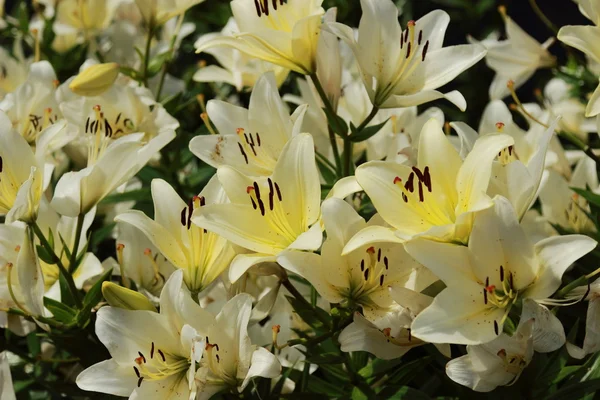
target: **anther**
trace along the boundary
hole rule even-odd
[[[500,265],[500,281],[503,282],[504,280],[504,269],[502,265]]]
[[[496,320],[494,320],[494,330],[496,335],[499,335],[499,328],[498,324]]]
[[[140,356],[143,361],[143,363],[146,363],[147,362],[145,357],[142,353],[138,351],[139,356]]]
[[[158,353],[161,357],[163,362],[166,362],[166,359],[164,354],[159,348],[157,351]]]
[[[152,360],[154,353],[155,347],[154,342],[152,342],[151,347],[150,357]],[[149,250],[148,248],[147,250]]]
[[[137,367],[135,366],[133,366],[134,371],[136,375],[138,378],[138,380],[141,376],[139,371]]]
[[[422,53],[422,62],[425,61],[426,56],[429,45],[429,40],[427,40],[423,48]]]

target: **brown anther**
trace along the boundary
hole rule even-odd
[[[205,350],[208,351],[212,350],[215,346],[214,344],[206,343],[205,346]]]
[[[254,192],[254,187],[252,186],[248,186],[246,190],[247,192],[247,194],[250,194],[253,190]]]
[[[504,358],[508,355],[507,354],[505,349],[500,349],[497,353],[498,356],[502,358]]]
[[[281,329],[280,325],[273,325],[272,330],[275,333],[279,333]]]
[[[402,180],[400,177],[396,176],[394,179],[393,183],[396,184],[403,181]]]
[[[513,89],[514,87],[514,81],[512,80],[508,80],[507,85],[507,86],[509,89]]]
[[[96,111],[101,111],[101,106],[99,105],[95,105],[94,107],[93,105],[93,110]]]
[[[20,244],[19,246],[18,244],[15,248],[15,252],[19,252],[21,248]]]
[[[388,328],[384,328],[382,331],[382,332],[386,337],[390,337],[391,335],[391,329],[389,326]]]
[[[369,247],[366,251],[368,252],[366,253],[373,254],[375,253],[375,249],[374,246]]]
[[[240,135],[244,134],[245,130],[242,128],[237,128],[236,131],[237,134]]]

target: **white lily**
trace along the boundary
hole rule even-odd
[[[600,46],[597,39],[600,38],[600,20],[598,12],[598,7],[593,1],[581,1],[580,8],[585,16],[589,18],[596,25],[564,26],[559,30],[557,37],[560,41],[585,53],[593,63],[600,63]],[[585,114],[586,117],[593,117],[600,114],[600,84],[591,96],[586,107]]]
[[[5,48],[0,48],[0,100],[8,93],[12,93],[18,87],[26,81],[28,73],[30,61],[24,58],[21,42],[18,38],[13,47],[14,58]]]
[[[406,288],[391,288],[390,293],[396,302],[403,307],[392,311],[373,322],[369,321],[360,314],[355,313],[353,322],[341,332],[339,339],[342,351],[348,352],[359,351],[366,351],[379,358],[388,360],[401,357],[412,348],[426,344],[426,342],[412,336],[411,325],[415,317],[433,301],[431,297]],[[450,357],[450,344],[434,344],[445,357]]]
[[[116,10],[121,0],[61,0],[57,6],[56,15],[57,22],[68,25],[84,32],[85,35],[98,33],[109,25],[113,18]]]
[[[122,276],[122,280],[126,282],[129,278],[135,283],[139,291],[151,297],[159,296],[165,282],[175,270],[173,264],[165,258],[151,241],[146,237],[142,231],[127,223],[122,222],[117,224],[118,232],[116,248],[117,257],[116,264],[113,272]],[[115,265],[115,260],[108,259],[111,264]]]
[[[495,200],[495,207],[480,212],[475,219],[468,246],[431,241],[419,238],[405,244],[407,252],[437,275],[446,285],[446,289],[436,296],[431,306],[418,315],[413,324],[413,335],[421,339],[436,343],[480,344],[489,342],[500,335],[509,312],[517,301],[524,300],[524,309],[528,299],[543,301],[552,295],[560,286],[563,273],[573,262],[595,248],[597,242],[584,235],[570,235],[547,238],[533,245],[519,224],[515,210],[507,199],[498,196]],[[544,322],[540,321],[539,332],[546,331],[547,314],[534,302],[530,314],[545,315]],[[559,348],[561,343],[540,341],[540,348]]]
[[[44,159],[46,146],[37,146],[35,154],[24,137],[13,129],[11,121],[4,112],[0,111],[0,215],[4,215],[7,223],[17,220],[32,222],[36,220],[40,201],[44,188],[49,182],[49,173],[52,169],[45,170]],[[55,137],[65,127],[65,123],[58,123],[49,127],[39,135],[49,138]]]
[[[429,108],[417,115],[417,107],[409,107],[407,108],[381,110],[373,120],[373,125],[389,120],[381,129],[379,132],[367,140],[367,160],[379,160],[384,158],[388,161],[393,161],[397,163],[411,165],[416,164],[417,158],[417,146],[419,142],[421,132],[426,122],[433,118],[439,123],[440,128],[444,126],[445,119],[443,111],[436,107]]]
[[[380,242],[400,242],[423,235],[445,241],[458,241],[466,243],[472,223],[473,213],[491,206],[493,202],[486,194],[492,171],[492,162],[501,151],[514,143],[510,136],[502,134],[495,134],[483,136],[478,139],[473,149],[463,162],[460,156],[442,130],[438,121],[432,119],[425,124],[420,135],[417,165],[412,167],[391,162],[373,161],[361,165],[356,171],[356,179],[368,195],[381,216],[392,228],[380,227],[369,227],[358,233],[344,248],[344,254],[365,244]]]
[[[248,333],[248,326],[252,305],[252,298],[246,294],[240,294],[227,302],[215,319],[214,323],[209,327],[206,337],[206,348],[202,363],[196,375],[196,382],[198,386],[198,399],[207,400],[216,393],[228,388],[236,389],[240,392],[249,384],[251,379],[258,376],[269,378],[277,377],[281,371],[281,365],[275,356],[264,348],[252,345]]]
[[[572,190],[571,187],[583,189],[589,188],[596,193],[600,188],[595,162],[587,156],[578,161],[569,181],[555,171],[548,171],[548,175],[540,190],[541,209],[543,217],[552,224],[558,225],[566,230],[578,233],[588,233],[596,231],[593,221],[589,218],[587,214],[590,210],[587,201]]]
[[[544,89],[545,106],[547,107],[553,117],[560,116],[559,125],[560,129],[574,134],[583,140],[587,142],[588,138],[588,133],[597,131],[597,128],[595,119],[585,117],[585,104],[582,104],[578,99],[571,96],[570,93],[573,87],[560,78],[552,78],[546,85]]]
[[[466,108],[465,98],[456,90],[445,94],[436,90],[450,81],[484,57],[486,50],[482,45],[464,45],[442,48],[444,34],[449,21],[448,14],[440,10],[434,10],[417,21],[410,21],[403,32],[398,22],[398,7],[390,0],[361,0],[363,14],[359,25],[358,40],[355,40],[353,29],[340,23],[328,23],[326,27],[350,45],[359,64],[366,89],[374,106],[385,108],[406,107],[418,105],[441,98],[446,98],[462,110]]]
[[[505,133],[511,136],[515,144],[503,150],[498,156],[497,160],[493,165],[493,171],[488,192],[489,196],[501,195],[510,200],[521,219],[537,198],[538,193],[547,158],[548,150],[552,140],[557,140],[553,135],[559,120],[555,120],[544,131],[532,130],[527,133],[523,132],[513,121],[507,106],[500,99],[490,102],[484,111],[479,129],[480,133],[485,134],[496,131]],[[555,154],[551,152],[550,163],[555,163],[557,158]]]
[[[504,333],[491,342],[480,345],[467,345],[468,354],[450,361],[446,366],[446,373],[450,379],[477,392],[489,392],[500,386],[510,385],[518,379],[522,372],[530,363],[534,355],[532,327],[534,321],[530,320],[520,325],[512,337]]]
[[[178,271],[173,274],[165,285],[160,298],[160,313],[144,310],[128,310],[112,307],[103,307],[97,312],[96,333],[113,358],[93,365],[82,372],[77,377],[76,382],[80,389],[133,398],[194,399],[196,394],[195,372],[204,350],[204,338],[214,317],[196,304],[182,286],[184,272]]]
[[[209,47],[202,52],[212,55],[219,62],[220,66],[215,65],[203,66],[194,74],[193,79],[198,82],[222,82],[227,83],[235,87],[238,91],[242,91],[246,87],[250,88],[254,87],[259,78],[266,72],[273,71],[275,75],[275,79],[278,87],[284,82],[289,73],[289,69],[260,60],[251,57],[234,48],[222,47]],[[204,43],[220,37],[232,37],[240,32],[234,19],[230,18],[225,26],[220,33],[211,33],[203,35],[196,41],[194,46],[197,48],[202,47]]]
[[[317,47],[321,25],[321,19],[324,12],[321,6],[322,0],[278,0],[274,1],[264,0],[249,1],[245,0],[232,0],[231,5],[234,18],[241,32],[232,37],[217,37],[196,47],[196,52],[199,53],[213,47],[228,47],[236,49],[250,56],[293,70],[302,74],[309,74],[315,72]]]
[[[129,211],[117,216],[116,221],[130,224],[140,230],[156,247],[160,253],[176,267],[184,271],[184,281],[188,288],[195,296],[210,285],[229,265],[235,254],[231,244],[224,238],[214,233],[205,230],[192,223],[192,216],[194,211],[227,203],[227,197],[217,178],[213,177],[198,196],[194,196],[187,204],[180,198],[172,187],[165,181],[158,179],[153,180],[151,186],[155,212],[155,220],[150,218],[140,211]]]
[[[13,384],[10,368],[6,352],[2,352],[0,355],[0,395],[2,399],[9,400],[16,400],[16,397],[14,389]]]
[[[278,263],[284,268],[301,276],[310,282],[324,299],[331,303],[356,304],[362,307],[365,317],[371,321],[382,317],[397,307],[389,293],[388,287],[408,287],[419,292],[438,279],[411,258],[400,244],[376,244],[375,246],[365,245],[343,256],[342,250],[347,242],[358,232],[368,226],[381,226],[384,222],[378,217],[373,217],[367,224],[350,205],[341,199],[331,198],[323,202],[321,212],[327,236],[319,255],[312,253],[293,251],[286,251],[277,257]]]
[[[226,165],[233,167],[245,174],[252,176],[262,176],[271,174],[284,147],[291,138],[299,132],[306,107],[299,107],[291,117],[278,92],[274,74],[266,73],[257,82],[251,94],[249,108],[245,109],[225,102],[214,100],[209,101],[207,105],[208,116],[219,132],[219,135],[205,135],[197,136],[191,140],[189,145],[191,152],[208,164],[215,167]]]
[[[92,162],[105,147],[116,140],[125,136],[143,133],[142,143],[151,143],[155,138],[160,148],[174,137],[174,132],[179,126],[179,122],[167,113],[163,106],[155,100],[151,92],[147,88],[128,86],[125,81],[119,79],[104,92],[96,96],[80,96],[71,91],[69,86],[75,77],[71,77],[59,88],[58,97],[60,101],[60,109],[69,123],[78,130],[78,136],[66,149],[67,153],[79,165]],[[93,62],[86,62],[79,71],[85,71]]]
[[[232,204],[215,204],[200,208],[192,218],[194,223],[256,253],[237,255],[230,267],[229,279],[234,282],[253,265],[264,262],[274,262],[279,254],[286,249],[303,250],[318,250],[322,241],[322,233],[319,221],[320,209],[320,194],[319,175],[315,161],[313,140],[310,134],[303,133],[295,136],[285,145],[270,177],[251,178],[228,166],[218,168],[217,175]]]
[[[489,95],[492,100],[504,98],[510,93],[507,87],[508,81],[513,81],[515,89],[524,84],[538,69],[552,67],[556,62],[555,57],[550,54],[547,49],[554,43],[554,38],[549,38],[542,45],[520,28],[506,13],[503,6],[500,10],[504,20],[507,39],[503,41],[484,41],[480,43],[487,47],[486,64],[497,73],[489,89]]]
[[[205,0],[135,0],[143,18],[146,23],[154,28],[162,25],[173,17],[184,14],[188,9],[195,5],[202,3]]]
[[[596,279],[592,284],[576,288],[568,295],[573,297],[580,298],[585,295],[585,300],[589,301],[586,318],[586,330],[582,348],[567,342],[567,349],[570,355],[575,358],[580,359],[584,358],[587,354],[591,354],[600,351],[600,279]]]
[[[0,103],[0,110],[4,111],[11,121],[14,129],[18,131],[34,149],[38,143],[46,148],[49,153],[60,148],[73,139],[73,131],[68,129],[62,130],[60,135],[49,138],[42,136],[42,131],[46,135],[54,131],[45,129],[63,118],[56,97],[57,78],[52,66],[46,61],[41,61],[32,64],[26,81],[6,96]]]

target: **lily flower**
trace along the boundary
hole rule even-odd
[[[600,47],[598,44],[598,39],[600,36],[600,19],[598,19],[597,13],[592,10],[598,6],[592,6],[591,2],[580,9],[587,11],[583,13],[597,25],[568,26],[563,26],[559,31],[557,37],[560,41],[583,52],[592,61],[596,63],[600,63]],[[586,117],[593,117],[600,114],[600,84],[591,96],[586,107],[585,114]]]
[[[331,303],[354,304],[361,306],[365,317],[371,321],[383,317],[396,307],[389,293],[389,287],[408,287],[419,292],[438,279],[408,255],[401,244],[376,244],[375,246],[365,245],[343,256],[342,250],[347,242],[358,232],[368,226],[384,224],[380,217],[373,217],[368,224],[358,214],[351,205],[340,199],[330,197],[322,205],[322,217],[327,234],[320,255],[306,252],[286,251],[277,257],[278,263],[284,268],[301,276],[310,282],[324,299]]]
[[[63,118],[56,98],[57,78],[53,68],[47,61],[41,61],[32,64],[26,81],[15,89],[12,93],[8,93],[0,103],[0,109],[4,111],[11,121],[14,129],[18,131],[34,149],[39,144],[45,146],[48,153],[60,148],[73,139],[75,132],[71,129],[62,130],[60,135],[49,138],[42,136],[43,131],[45,136],[54,131],[45,129]],[[47,146],[43,142],[48,142]]]
[[[251,315],[252,299],[248,294],[239,294],[225,304],[215,319],[213,324],[209,326],[206,337],[205,350],[201,365],[196,375],[196,382],[198,386],[198,399],[207,400],[216,393],[229,388],[241,392],[250,382],[252,378],[259,376],[267,378],[273,378],[279,376],[281,372],[281,366],[277,358],[265,348],[252,345],[248,332],[248,323]]]
[[[162,25],[173,17],[183,14],[190,8],[195,5],[202,3],[205,0],[135,0],[135,1],[144,20],[149,26],[157,27]]]
[[[276,261],[278,255],[286,249],[301,250],[318,250],[322,241],[322,233],[319,221],[321,196],[318,171],[315,160],[313,139],[310,134],[303,133],[295,136],[285,145],[273,170],[273,174],[268,177],[252,178],[229,166],[223,166],[218,169],[217,176],[232,203],[228,204],[215,204],[197,209],[191,221],[203,228],[215,233],[246,249],[256,252],[252,254],[240,254],[231,262],[229,277],[233,283],[255,264]]]
[[[5,352],[0,353],[0,395],[2,399],[11,400],[16,400],[16,396],[15,393],[9,364],[6,351]]]
[[[504,20],[507,40],[494,42],[480,42],[487,46],[486,64],[497,73],[489,89],[490,99],[500,99],[509,95],[507,81],[513,81],[515,89],[521,86],[534,74],[537,69],[553,67],[557,60],[547,50],[554,42],[554,38],[549,38],[542,45],[524,31],[507,15],[504,7],[499,7],[500,12]]]
[[[191,151],[203,161],[214,167],[225,165],[233,167],[245,174],[252,176],[263,176],[271,174],[286,143],[295,135],[299,133],[306,107],[300,107],[290,117],[288,109],[279,95],[274,73],[265,73],[257,82],[251,94],[249,108],[247,109],[216,100],[209,101],[207,105],[207,112],[211,122],[215,125],[219,133],[218,135],[203,135],[197,136],[191,140],[189,146]]]
[[[368,320],[359,313],[355,313],[353,322],[341,332],[339,339],[342,351],[346,352],[361,351],[366,351],[379,358],[388,360],[398,358],[413,348],[428,343],[412,336],[411,324],[414,319],[421,311],[431,304],[434,298],[406,288],[398,288],[389,288],[390,294],[401,307],[392,311],[372,322]],[[450,344],[434,344],[445,357],[451,357]]]
[[[596,228],[593,222],[588,215],[590,211],[589,205],[587,201],[572,190],[572,187],[583,189],[590,188],[593,192],[598,192],[600,187],[596,170],[596,164],[593,160],[586,156],[577,163],[569,180],[554,171],[548,171],[548,175],[540,190],[541,209],[543,218],[551,224],[557,225],[571,232],[580,233],[588,233],[595,232]]]
[[[175,270],[173,264],[165,258],[149,239],[136,227],[125,222],[121,222],[117,224],[118,235],[116,242],[116,248],[117,260],[112,259],[104,260],[106,264],[113,265],[113,272],[121,275],[123,282],[128,282],[129,278],[135,283],[138,290],[152,299],[158,297],[166,281]]]
[[[228,47],[236,49],[248,55],[303,74],[310,74],[315,72],[317,47],[321,25],[321,19],[324,11],[321,5],[323,0],[278,0],[274,1],[266,0],[232,0],[231,5],[233,16],[241,32],[231,37],[218,37],[202,43],[196,48],[196,52],[200,53],[212,47]]]
[[[223,82],[232,85],[240,92],[245,88],[253,88],[261,76],[268,71],[274,71],[277,87],[281,86],[289,74],[289,69],[260,60],[249,56],[234,48],[224,47],[209,47],[202,52],[212,55],[219,62],[220,66],[215,65],[201,66],[193,76],[193,80],[200,82]],[[224,28],[219,33],[210,33],[200,36],[194,45],[197,48],[202,47],[204,43],[220,37],[232,37],[239,33],[239,29],[234,19],[230,18]]]
[[[195,210],[223,204],[227,201],[227,197],[220,184],[217,177],[213,177],[198,196],[195,196],[187,203],[180,198],[172,187],[165,181],[158,179],[152,181],[151,187],[155,213],[155,220],[150,218],[140,211],[129,211],[116,216],[115,221],[129,224],[140,230],[152,243],[165,258],[172,263],[174,267],[183,270],[185,284],[194,296],[209,286],[229,265],[235,254],[231,245],[226,239],[199,227],[192,223],[192,216]],[[159,267],[155,265],[154,270],[158,274]]]
[[[528,299],[535,300],[526,313],[545,316],[539,320],[539,330],[544,331],[549,324],[555,332],[556,323],[549,320],[552,315],[535,302],[542,302],[553,294],[560,286],[563,273],[575,261],[595,248],[597,242],[584,235],[569,235],[552,237],[532,244],[519,224],[515,210],[507,199],[497,196],[494,207],[480,212],[475,219],[468,246],[433,241],[419,238],[405,244],[407,252],[437,275],[446,285],[446,289],[436,296],[432,304],[417,316],[412,326],[413,335],[423,340],[437,343],[478,344],[490,342],[501,334],[508,314],[515,304],[522,300],[525,311]],[[556,342],[549,343],[541,342],[539,347],[556,349]]]
[[[344,254],[367,243],[386,242],[401,242],[423,235],[443,241],[457,241],[466,243],[472,223],[473,213],[492,206],[492,201],[486,194],[492,171],[492,163],[499,153],[515,142],[510,136],[502,134],[485,135],[478,139],[473,149],[463,161],[434,118],[425,124],[420,135],[417,165],[412,167],[384,161],[371,161],[360,166],[355,173],[358,182],[372,200],[374,206],[391,228],[376,226],[368,227],[357,234],[344,248]]]
[[[520,325],[512,337],[504,333],[487,344],[466,346],[468,354],[450,361],[446,366],[446,373],[450,379],[477,392],[489,392],[500,386],[504,386],[513,384],[532,360],[534,352],[533,343],[533,321],[530,320]]]
[[[105,114],[101,105],[97,104],[90,108],[94,114],[83,114],[84,118],[78,126],[86,132],[82,139],[86,141],[87,153],[87,166],[79,171],[69,172],[63,175],[57,183],[51,204],[60,214],[68,216],[75,216],[86,213],[105,197],[130,179],[151,159],[166,145],[175,137],[175,131],[171,128],[167,127],[161,130],[159,135],[147,140],[147,133],[130,133],[133,126],[130,119],[126,118],[126,110],[117,114]],[[84,102],[94,97],[81,97]]]
[[[204,349],[204,338],[214,317],[196,304],[182,286],[184,272],[178,271],[173,274],[165,285],[160,298],[160,313],[146,310],[128,310],[112,307],[103,307],[97,312],[96,333],[109,352],[112,358],[93,365],[82,372],[77,377],[76,382],[80,389],[132,398],[191,399],[196,396],[196,384],[194,378],[196,363],[200,362]]]
[[[61,24],[65,24],[84,32],[87,34],[96,34],[107,27],[111,22],[115,12],[121,0],[61,0],[57,6],[56,15],[56,21]]]
[[[8,93],[12,92],[26,81],[29,69],[30,60],[25,59],[23,52],[21,41],[18,39],[14,42],[13,51],[14,56],[5,48],[0,48],[0,100]]]
[[[579,347],[571,343],[567,343],[567,349],[569,353],[573,358],[580,359],[584,358],[587,354],[591,354],[600,351],[600,279],[596,279],[592,284],[579,287],[574,289],[569,295],[569,297],[581,298],[583,295],[585,300],[589,302],[586,317],[586,328],[583,346]]]
[[[26,222],[33,222],[37,217],[38,211],[44,188],[49,184],[49,178],[52,168],[45,169],[44,157],[46,146],[38,146],[34,152],[24,137],[13,129],[11,121],[5,113],[0,110],[0,215],[4,215],[8,223],[18,220]],[[39,135],[48,138],[54,137],[65,127],[65,123],[58,123],[49,127]]]
[[[363,13],[359,26],[357,41],[351,28],[339,23],[330,23],[325,26],[350,46],[360,67],[364,84],[374,106],[382,108],[391,108],[415,106],[441,98],[445,98],[462,110],[466,108],[465,98],[457,90],[445,94],[436,90],[450,81],[483,58],[486,52],[485,48],[479,44],[454,46],[443,48],[443,38],[450,19],[447,13],[441,10],[432,11],[417,21],[409,21],[405,30],[401,30],[398,20],[398,7],[390,0],[360,0]]]

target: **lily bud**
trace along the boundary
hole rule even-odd
[[[131,310],[145,310],[157,312],[156,307],[142,294],[116,284],[112,282],[104,282],[102,286],[102,292],[104,297],[109,304],[114,307]]]
[[[82,96],[98,96],[110,88],[116,79],[119,73],[119,65],[116,63],[105,63],[90,66],[84,70],[70,83],[69,88],[75,93]]]

